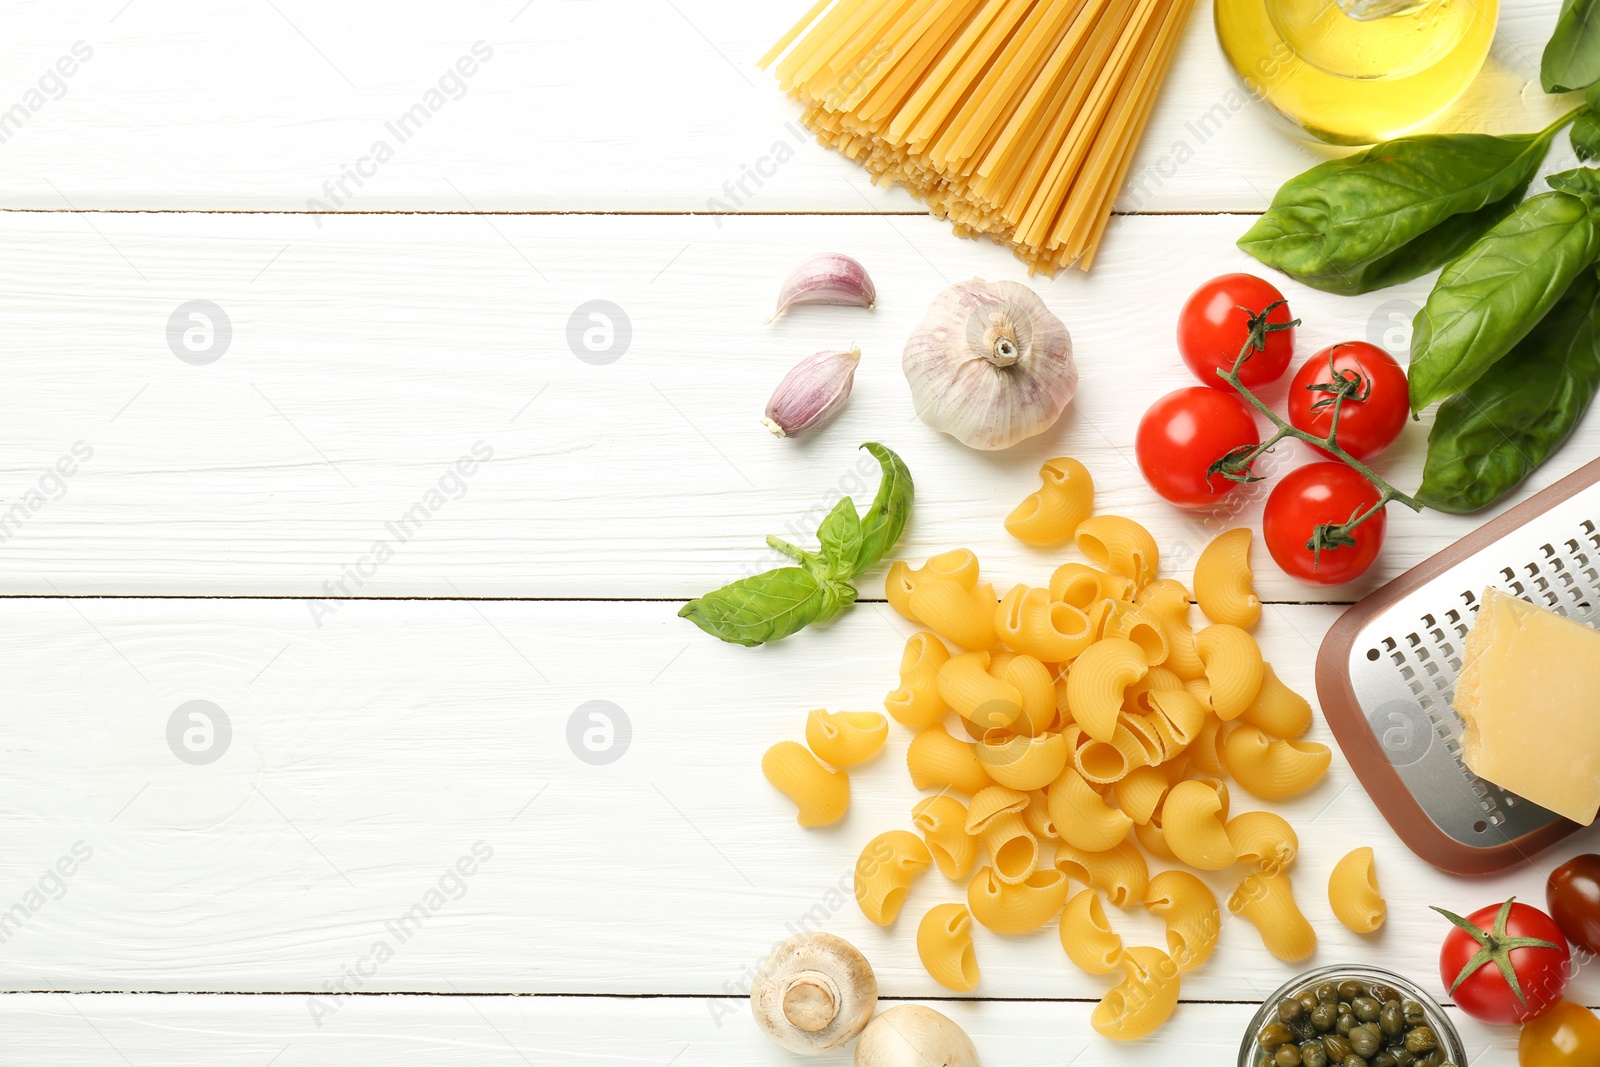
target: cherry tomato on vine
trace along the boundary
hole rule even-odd
[[[1488,1023],[1509,1024],[1536,1018],[1560,1001],[1571,972],[1570,950],[1563,935],[1551,916],[1512,898],[1501,904],[1484,907],[1464,918],[1434,907],[1453,924],[1440,951],[1440,978],[1457,1005],[1468,1014]]]
[[[1370,343],[1344,342],[1319,351],[1298,369],[1292,381],[1287,399],[1289,422],[1298,429],[1326,438],[1331,423],[1335,394],[1332,389],[1339,386],[1351,390],[1341,405],[1337,434],[1338,444],[1352,456],[1362,461],[1383,451],[1400,435],[1409,415],[1409,397],[1406,373],[1388,352]],[[1321,454],[1332,457],[1326,450],[1313,446]]]
[[[1179,351],[1185,363],[1205,386],[1226,391],[1232,387],[1217,374],[1218,369],[1232,369],[1248,338],[1250,317],[1277,303],[1266,319],[1268,324],[1287,324],[1294,318],[1281,293],[1267,281],[1245,273],[1222,275],[1203,284],[1188,298],[1179,315],[1177,337]],[[1238,373],[1241,382],[1251,388],[1278,380],[1287,368],[1292,357],[1294,332],[1292,327],[1266,332],[1264,349],[1253,353]]]
[[[1310,463],[1288,473],[1273,489],[1264,508],[1263,538],[1275,562],[1287,574],[1306,584],[1333,585],[1351,581],[1365,572],[1375,560],[1383,543],[1386,515],[1381,510],[1348,533],[1354,543],[1323,549],[1317,555],[1308,545],[1318,525],[1343,524],[1378,502],[1380,494],[1370,481],[1340,461]]]
[[[1208,477],[1208,467],[1232,449],[1260,444],[1259,432],[1250,410],[1238,396],[1200,387],[1185,387],[1159,398],[1142,417],[1136,433],[1136,454],[1140,469],[1149,485],[1166,500],[1184,507],[1201,507],[1216,503],[1239,485],[1219,474]]]
[[[1564,1001],[1555,1005],[1542,1015],[1523,1024],[1518,1043],[1518,1067],[1592,1067],[1600,1062],[1600,1022],[1591,1011],[1580,1005]]]
[[[1600,954],[1600,855],[1590,853],[1577,856],[1553,871],[1547,882],[1547,903],[1551,916],[1570,942],[1592,953]],[[1600,1055],[1593,1061],[1600,1065]]]

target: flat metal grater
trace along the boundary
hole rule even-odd
[[[1403,842],[1425,861],[1452,874],[1488,874],[1516,864],[1580,828],[1577,824],[1476,777],[1460,760],[1461,721],[1451,706],[1464,642],[1488,585],[1600,629],[1600,460],[1595,460],[1380,588],[1347,611],[1329,630],[1319,652],[1315,679],[1324,715],[1363,786]]]

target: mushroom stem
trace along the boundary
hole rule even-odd
[[[797,973],[790,978],[782,1000],[782,1010],[787,1020],[798,1029],[812,1033],[818,1032],[830,1025],[837,1014],[840,999],[838,987],[828,974],[814,970],[804,970]]]

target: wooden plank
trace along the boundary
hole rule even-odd
[[[808,833],[758,771],[761,752],[780,739],[801,737],[805,708],[874,708],[894,682],[905,625],[881,605],[861,606],[832,627],[759,651],[718,644],[672,616],[673,604],[348,601],[319,630],[294,600],[52,600],[8,600],[0,610],[0,670],[12,699],[0,786],[0,923],[7,966],[0,986],[13,990],[326,991],[359,971],[364,992],[520,992],[738,995],[769,947],[792,928],[825,927],[854,941],[873,959],[887,996],[939,995],[914,954],[914,925],[928,906],[966,892],[934,873],[918,882],[896,927],[872,927],[851,900],[853,862],[874,834],[906,825],[917,794],[903,770],[908,732],[895,725],[886,752],[852,774],[853,810],[837,827]],[[1326,781],[1297,799],[1266,805],[1235,790],[1233,809],[1279,809],[1298,827],[1303,850],[1293,872],[1299,901],[1323,940],[1317,962],[1373,959],[1416,977],[1432,974],[1444,925],[1425,905],[1468,908],[1511,895],[1540,900],[1546,871],[1586,845],[1581,835],[1509,874],[1468,885],[1427,868],[1395,840],[1338,756]],[[1050,928],[1022,939],[977,932],[983,996],[1099,998],[1107,983],[1075,972]],[[1269,958],[1252,928],[1228,919],[1215,959],[1183,984],[1192,1000],[1260,997],[1301,969]],[[1357,845],[1373,845],[1392,918],[1378,937],[1358,938],[1333,922],[1324,894],[1332,864]],[[1336,608],[1273,607],[1259,629],[1264,652],[1288,685],[1310,695],[1314,647]],[[1164,943],[1148,915],[1113,913],[1129,943]],[[206,700],[213,733],[184,706]],[[1225,895],[1240,871],[1206,876]],[[1578,988],[1593,1000],[1600,988],[1588,974]],[[69,877],[49,875],[64,855]]]
[[[23,109],[1,130],[8,165],[0,176],[0,206],[28,208],[383,210],[917,211],[909,195],[873,188],[857,167],[819,147],[794,124],[799,111],[753,63],[805,8],[804,3],[751,4],[730,0],[507,1],[493,5],[375,4],[320,5],[292,0],[234,10],[203,3],[75,5],[23,0],[8,5],[0,26],[0,64],[14,73],[0,110]],[[1276,129],[1265,108],[1246,103],[1216,46],[1209,4],[1198,4],[1121,204],[1140,211],[1260,210],[1278,184],[1321,156]],[[1537,60],[1558,9],[1557,0],[1506,3],[1492,67],[1444,126],[1524,130],[1542,126],[1559,106],[1537,90]],[[63,79],[54,70],[62,56],[74,73]]]
[[[1119,219],[1095,274],[1031,282],[1072,329],[1082,379],[1076,402],[1054,429],[1004,454],[974,453],[915,419],[898,356],[936,291],[957,278],[1026,278],[1003,250],[950,237],[933,219],[352,216],[319,231],[299,215],[7,215],[0,221],[0,310],[8,324],[8,416],[0,426],[1,592],[40,594],[687,597],[780,560],[763,542],[769,532],[804,539],[842,491],[866,504],[877,477],[859,442],[879,439],[904,454],[919,487],[915,516],[900,553],[916,558],[962,543],[976,548],[999,585],[1042,579],[1064,554],[1026,548],[1002,533],[1001,518],[1036,485],[1039,462],[1062,453],[1082,458],[1098,481],[1100,506],[1148,524],[1173,572],[1185,577],[1204,542],[1231,523],[1257,523],[1270,481],[1245,492],[1236,515],[1194,516],[1161,503],[1142,483],[1130,448],[1139,414],[1161,393],[1194,383],[1175,355],[1172,336],[1180,303],[1206,277],[1253,264],[1231,244],[1245,223],[1230,216]],[[757,422],[771,388],[800,355],[858,342],[865,353],[850,403],[836,423],[807,441],[774,441]],[[1356,301],[1283,284],[1302,326],[1300,358],[1334,341],[1370,337],[1405,346],[1405,324],[1428,290],[1424,280]],[[1257,545],[1257,583],[1267,599],[1349,601],[1471,530],[1484,518],[1391,512],[1387,552],[1354,588],[1307,588],[1282,576]],[[779,281],[802,257],[825,248],[857,254],[877,280],[878,308],[802,308],[764,327]],[[1573,469],[1600,444],[1600,422],[1591,419],[1519,496]],[[1377,463],[1402,488],[1418,484],[1426,421]],[[598,299],[620,307],[629,324],[598,354],[585,348],[586,310]],[[183,339],[195,299],[221,307],[232,333],[190,337],[210,350],[191,354]],[[1307,454],[1292,442],[1266,468],[1284,470]],[[869,575],[861,594],[881,596],[881,577]]]
[[[392,996],[352,998],[318,1028],[309,1022],[304,996],[75,996],[27,994],[0,998],[0,1018],[8,1037],[3,1062],[18,1064],[70,1063],[84,1067],[114,1067],[157,1062],[175,1067],[255,1067],[270,1063],[309,1067],[344,1067],[352,1058],[402,1067],[446,1067],[520,1063],[724,1067],[727,1063],[784,1065],[798,1061],[759,1032],[742,1000],[714,1000]],[[1118,1044],[1101,1039],[1088,1028],[1089,1003],[940,1003],[936,1006],[966,1029],[986,1064],[1022,1067],[1157,1065],[1201,1054],[1201,1063],[1229,1064],[1251,1016],[1251,1004],[1184,1004],[1166,1028],[1138,1043]],[[1517,1028],[1482,1026],[1450,1008],[1474,1063],[1512,1062]],[[808,1060],[825,1067],[849,1064],[849,1050]]]

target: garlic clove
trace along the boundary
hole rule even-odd
[[[777,437],[799,437],[811,432],[826,423],[843,407],[851,392],[854,374],[860,359],[859,346],[853,346],[848,350],[819,352],[802,360],[784,376],[768,400],[762,423]]]
[[[809,257],[794,268],[781,287],[777,306],[772,316],[765,320],[770,323],[790,307],[805,304],[828,304],[858,306],[870,309],[875,303],[875,288],[864,267],[852,257],[834,253],[823,253]]]
[[[935,297],[926,316],[907,341],[902,362],[918,415],[925,423],[976,449],[1001,450],[1046,430],[1055,423],[1075,395],[1078,379],[1070,335],[1062,322],[1029,287],[1008,281],[990,283],[978,279],[949,286]]]

